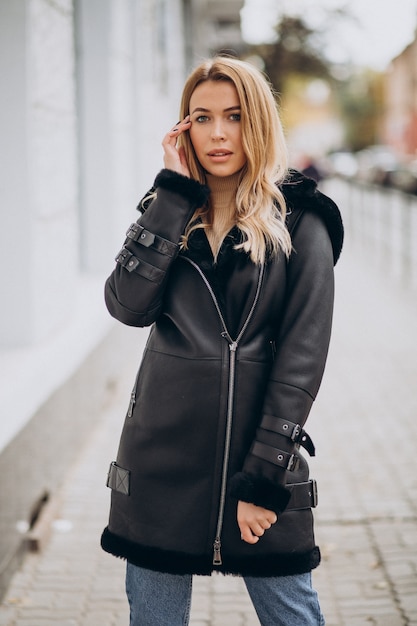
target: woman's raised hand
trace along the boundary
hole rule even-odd
[[[164,162],[165,168],[172,170],[180,174],[190,177],[188,165],[185,158],[184,149],[181,147],[177,148],[177,142],[178,138],[184,131],[189,130],[191,125],[190,116],[186,116],[184,120],[180,122],[170,131],[166,134],[162,142],[162,144],[164,151]]]

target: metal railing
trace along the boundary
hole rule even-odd
[[[348,246],[350,243],[364,253],[388,275],[401,281],[406,287],[417,288],[417,197],[397,190],[367,183],[339,178],[332,178],[323,182],[321,189],[336,201],[342,213],[345,226]]]

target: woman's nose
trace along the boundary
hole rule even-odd
[[[221,140],[225,138],[224,126],[221,120],[219,120],[214,122],[212,129],[212,139],[215,140]]]

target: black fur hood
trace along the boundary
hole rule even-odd
[[[289,175],[285,182],[280,187],[286,200],[289,216],[295,209],[301,209],[314,211],[321,216],[327,228],[332,243],[334,262],[335,266],[340,256],[343,245],[344,237],[344,230],[341,215],[337,206],[333,200],[318,190],[316,181],[295,170],[290,170]]]

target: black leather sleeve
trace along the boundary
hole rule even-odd
[[[157,176],[154,183],[156,195],[143,214],[127,231],[127,237],[122,248],[116,257],[117,265],[105,284],[105,301],[110,314],[123,323],[133,326],[147,326],[153,323],[159,314],[167,276],[172,265],[178,254],[180,240],[190,219],[197,208],[205,204],[209,194],[209,189],[198,182],[164,168]]]
[[[287,275],[288,288],[284,316],[277,331],[276,354],[265,397],[263,410],[255,440],[240,472],[232,478],[231,487],[233,497],[273,510],[278,513],[282,512],[288,503],[290,493],[285,484],[294,480],[288,480],[288,475],[296,466],[297,457],[292,457],[298,444],[289,437],[288,424],[286,433],[279,431],[285,420],[302,428],[307,418],[321,382],[327,356],[331,330],[334,297],[333,252],[327,229],[320,217],[313,212],[305,211],[293,235],[294,250],[288,262]],[[276,419],[277,428],[270,428]]]

